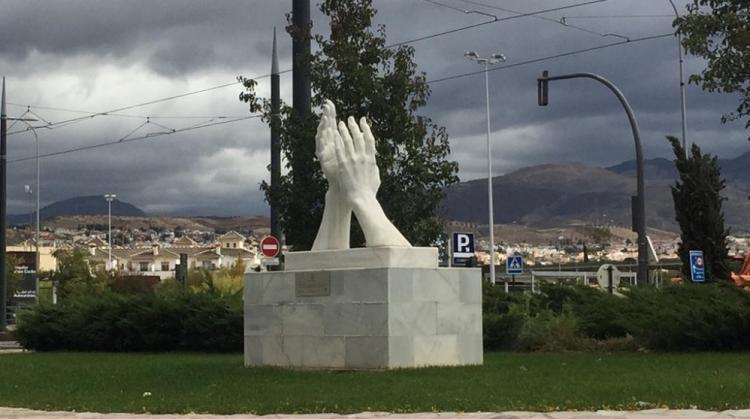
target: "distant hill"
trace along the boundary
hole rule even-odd
[[[53,203],[40,209],[40,219],[45,220],[62,216],[87,215],[108,215],[108,202],[100,195],[92,196],[76,197]],[[112,216],[119,216],[143,217],[146,215],[143,211],[131,204],[115,199],[112,203]],[[8,216],[8,224],[13,225],[28,224],[30,219],[36,214],[32,213],[11,215]]]
[[[583,223],[602,223],[631,226],[631,197],[636,191],[634,179],[630,175],[629,161],[606,169],[577,164],[549,164],[524,168],[503,176],[493,177],[494,219],[496,224],[518,224],[541,228]],[[667,159],[654,159],[647,162],[646,177],[647,222],[649,227],[672,231],[677,231],[670,188],[676,175],[665,163],[674,164]],[[482,224],[487,224],[487,183],[484,178],[460,183],[449,188],[443,204],[444,217],[451,220]],[[728,184],[723,194],[727,199],[723,205],[727,224],[737,230],[750,231],[750,202],[742,183],[732,180]],[[727,170],[733,179],[747,175],[739,169],[739,173]],[[734,159],[725,161],[739,166],[745,164]]]
[[[738,189],[750,192],[750,151],[732,159],[719,159],[722,177],[726,179],[728,184]],[[644,161],[644,171],[646,179],[677,179],[677,171],[672,160],[662,158],[650,159]],[[612,172],[628,176],[635,176],[635,160],[630,160],[613,166],[605,168]]]

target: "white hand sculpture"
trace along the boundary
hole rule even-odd
[[[368,247],[381,247],[385,246],[412,247],[409,243],[388,219],[377,200],[376,196],[380,183],[379,171],[375,160],[376,150],[374,137],[366,120],[362,118],[358,127],[353,117],[348,118],[348,127],[341,121],[336,128],[336,111],[332,102],[326,100],[323,105],[323,111],[316,136],[316,155],[321,164],[322,171],[329,183],[329,188],[326,194],[323,218],[312,250],[343,249],[349,248],[349,235],[352,210],[356,216],[364,233]]]
[[[335,106],[327,99],[323,105],[323,111],[316,135],[316,155],[321,164],[322,171],[329,184],[329,188],[326,194],[324,212],[317,236],[311,250],[348,249],[349,247],[352,207],[345,201],[340,198],[341,192],[337,178],[339,169],[335,148],[335,135],[338,135],[335,124],[336,118]]]
[[[375,139],[366,120],[361,118],[359,128],[351,116],[348,120],[348,127],[342,122],[338,123],[338,135],[334,135],[336,156],[338,161],[338,181],[342,196],[351,206],[363,230],[368,247],[382,247],[386,246],[411,247],[411,245],[387,218],[376,197],[377,191],[380,185],[379,171],[376,162]]]

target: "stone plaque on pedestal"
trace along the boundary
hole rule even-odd
[[[290,253],[286,254],[287,271],[246,274],[244,294],[245,314],[244,345],[245,365],[311,368],[377,369],[448,365],[474,365],[483,363],[482,341],[481,286],[481,270],[473,268],[437,268],[437,248],[363,248],[355,249]]]

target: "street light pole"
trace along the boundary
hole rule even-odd
[[[468,59],[472,60],[483,66],[485,79],[486,117],[487,128],[486,137],[487,159],[488,202],[488,222],[490,241],[490,247],[489,251],[490,259],[490,282],[494,285],[496,281],[495,273],[494,254],[495,250],[494,231],[494,208],[493,201],[492,168],[491,135],[490,114],[489,87],[488,72],[489,66],[505,61],[506,59],[504,55],[496,53],[486,58],[480,57],[475,51],[468,51],[463,55]],[[506,293],[507,291],[507,283],[506,285]]]
[[[116,194],[105,194],[104,197],[108,204],[108,234],[109,248],[108,255],[109,265],[109,269],[112,270],[112,239],[111,216],[111,205],[112,201],[116,198]]]
[[[591,73],[577,73],[551,77],[545,70],[542,77],[538,78],[538,100],[540,106],[546,106],[548,102],[548,82],[554,80],[560,80],[580,78],[588,78],[593,79],[605,85],[615,94],[626,112],[631,128],[635,144],[636,158],[637,196],[633,198],[632,204],[633,220],[633,226],[638,236],[638,256],[637,283],[646,284],[648,272],[648,259],[645,214],[645,185],[643,165],[643,156],[638,125],[631,107],[622,93],[612,82],[601,76]]]
[[[687,158],[688,152],[686,145],[687,143],[686,134],[687,127],[686,116],[686,95],[683,71],[682,39],[681,34],[677,33],[678,52],[679,64],[680,91],[681,101],[681,110],[682,132],[682,141],[683,149]],[[676,6],[672,0],[668,0],[673,9],[676,18],[680,18]]]

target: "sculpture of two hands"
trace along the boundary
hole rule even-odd
[[[361,118],[358,125],[353,117],[349,117],[346,124],[342,121],[337,122],[335,106],[330,100],[325,100],[321,117],[316,136],[316,154],[329,185],[325,198],[324,214],[312,250],[348,249],[352,211],[357,218],[365,236],[367,247],[383,247],[387,246],[410,247],[411,245],[387,218],[376,197],[380,182],[379,172],[375,158],[376,152],[375,139],[365,118]]]

